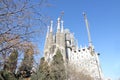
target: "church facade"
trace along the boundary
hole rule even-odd
[[[87,74],[85,75],[90,75],[92,77],[96,80],[103,80],[103,76],[102,71],[100,65],[99,59],[98,57],[98,53],[94,50],[94,46],[93,45],[82,47],[78,47],[77,41],[74,36],[75,35],[68,30],[70,29],[64,29],[64,25],[63,21],[59,18],[58,17],[57,24],[57,29],[55,34],[52,33],[54,33],[53,30],[53,22],[52,20],[50,26],[48,26],[48,30],[47,31],[45,44],[44,49],[44,55],[45,59],[49,64],[52,60],[52,57],[55,55],[57,50],[59,49],[61,52],[63,56],[64,61],[68,64],[70,65],[79,72],[81,72],[81,71],[85,73]]]

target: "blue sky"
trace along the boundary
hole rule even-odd
[[[90,26],[91,35],[93,44],[95,46],[95,50],[101,54],[99,58],[100,58],[100,61],[103,72],[105,77],[109,77],[113,79],[114,80],[119,77],[120,77],[120,35],[120,0],[50,0],[49,2],[51,5],[51,7],[48,7],[43,10],[54,22],[55,25],[57,19],[60,15],[61,11],[64,11],[64,15],[63,18],[64,22],[64,26],[65,28],[69,28],[71,32],[73,32],[75,36],[78,41],[79,45],[84,45],[82,46],[88,45],[87,31],[86,30],[84,19],[82,13],[82,12],[86,12],[87,16]]]

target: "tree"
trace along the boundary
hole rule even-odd
[[[46,0],[38,0],[34,2],[30,0],[0,0],[0,71],[2,71],[1,74],[4,73],[5,70],[9,70],[8,72],[8,74],[10,70],[10,74],[9,74],[10,76],[12,71],[13,72],[12,75],[16,74],[15,72],[18,67],[17,64],[18,58],[19,60],[20,55],[24,55],[24,57],[23,61],[28,61],[24,58],[27,57],[29,62],[28,62],[27,66],[30,65],[30,68],[32,64],[33,66],[33,56],[35,52],[36,54],[38,50],[34,50],[36,49],[34,46],[31,50],[31,45],[33,46],[33,42],[35,39],[33,38],[36,38],[35,34],[42,33],[43,33],[44,29],[43,31],[45,25],[47,21],[46,17],[44,16],[40,10],[41,6],[42,7]],[[33,51],[31,56],[31,51]],[[39,11],[38,9],[39,7]],[[30,45],[28,45],[29,43]],[[25,52],[25,56],[24,54]],[[13,57],[13,61],[12,59]],[[5,80],[7,80],[6,78]],[[10,64],[11,63],[13,64]]]
[[[42,57],[40,61],[40,65],[38,70],[32,75],[31,80],[52,80],[51,76],[50,67],[46,61],[45,62],[44,57]]]
[[[39,67],[40,71],[40,80],[50,80],[50,76],[51,78],[50,73],[51,75],[50,71],[50,67],[46,61],[45,62],[44,58],[41,58],[40,69]]]
[[[11,72],[15,72],[15,71],[17,67],[17,63],[18,53],[15,49],[10,55],[8,58],[9,59],[5,62],[4,69],[5,70],[7,70]]]
[[[46,62],[44,58],[45,57],[41,58],[40,62],[40,66],[36,73],[34,74],[33,75],[31,79],[32,80],[65,80],[66,78],[65,68],[62,54],[61,53],[59,49],[53,57],[53,59],[51,63]]]
[[[4,66],[2,71],[0,71],[0,80],[17,80],[17,78],[15,78],[15,74],[14,76],[13,72],[14,74],[17,67],[17,63],[18,53],[15,49],[10,55],[8,58],[9,59],[5,61]]]
[[[21,76],[25,78],[26,77],[30,77],[31,76],[31,72],[33,63],[33,58],[34,50],[32,49],[34,49],[32,45],[30,45],[26,47],[30,47],[26,49],[24,55],[24,59],[23,57],[22,63],[19,69],[19,72],[23,75]],[[24,75],[24,73],[25,73],[25,74]]]
[[[8,70],[3,70],[5,71],[0,71],[0,80],[17,80],[17,79],[14,74],[11,74],[13,73],[6,71]]]
[[[13,80],[13,78],[18,79],[16,78],[23,77],[23,78],[30,77],[31,76],[31,72],[33,63],[33,54],[37,53],[36,52],[35,50],[34,52],[35,48],[32,43],[30,44],[31,43],[26,43],[26,45],[25,43],[23,47],[25,51],[24,56],[24,58],[22,62],[19,70],[17,74],[16,72],[17,64],[18,58],[17,60],[18,56],[18,52],[16,50],[12,53],[10,55],[8,58],[9,59],[5,62],[3,71],[1,71],[1,74],[4,79],[5,76],[5,79],[6,80],[10,79]],[[14,78],[9,77],[11,76]],[[8,75],[8,78],[6,78],[7,77]]]
[[[65,80],[66,78],[65,67],[63,57],[60,50],[59,49],[56,53],[56,55],[54,55],[53,60],[51,64],[51,74],[53,78],[53,80]]]
[[[45,22],[44,18],[45,18],[40,10],[39,11],[38,13],[38,8],[40,9],[45,1],[43,0],[39,0],[35,2],[33,2],[30,0],[0,0],[0,56],[3,56],[1,64],[2,64],[9,55],[14,49],[16,49],[20,50],[21,47],[22,49],[21,43],[22,45],[25,41],[30,42],[34,41],[33,40],[34,37],[35,39],[35,34],[39,32],[39,33],[43,33],[44,30],[43,29],[45,25],[46,21],[47,23],[47,18]]]
[[[89,75],[85,73],[87,73],[89,72],[85,69],[83,69],[80,71],[77,70],[73,67],[74,66],[69,64],[67,67],[68,79],[71,80],[94,80],[94,78],[93,78]]]

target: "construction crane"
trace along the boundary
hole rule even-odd
[[[61,11],[60,16],[61,21],[62,20],[64,13],[64,11]]]
[[[94,55],[95,53],[92,43],[91,37],[90,34],[89,24],[87,18],[86,14],[85,13],[84,11],[83,14],[86,26],[88,35],[89,47],[91,55]],[[98,61],[97,58],[98,57],[94,57],[96,58],[96,66],[97,64],[99,74],[100,80],[102,80],[102,79],[99,66],[100,66]]]
[[[89,25],[86,14],[83,12],[83,14],[86,26],[88,35],[89,47],[92,47],[92,42],[90,34]]]
[[[88,36],[89,48],[91,55],[94,55],[94,47],[93,47],[91,38],[90,34],[89,25],[86,14],[83,12],[83,14],[86,26],[87,30]]]

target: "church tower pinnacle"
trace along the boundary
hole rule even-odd
[[[54,31],[52,29],[53,25],[53,21],[51,19],[51,26],[50,24],[51,28],[50,26],[50,32]]]
[[[63,34],[63,30],[64,28],[63,29],[64,25],[64,21],[62,19],[61,24],[61,31]]]
[[[57,27],[57,32],[60,32],[60,18],[58,18]]]
[[[49,26],[48,25],[47,29],[48,27],[47,32],[46,38],[48,38],[49,32]]]

